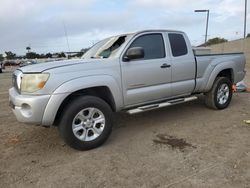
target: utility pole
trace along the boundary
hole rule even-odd
[[[195,10],[195,12],[207,12],[206,26],[205,35],[205,44],[207,42],[208,34],[208,29],[209,15],[210,11],[208,10]]]
[[[209,10],[207,10],[207,15],[206,28],[205,40],[205,44],[207,42],[208,34],[208,29],[209,15]]]
[[[244,38],[246,38],[246,29],[247,15],[247,0],[245,0],[245,9],[244,22]]]

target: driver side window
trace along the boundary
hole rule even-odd
[[[162,35],[162,34],[157,33],[159,34],[147,34],[140,36],[133,41],[129,48],[136,47],[142,47],[144,50],[144,58],[140,58],[142,59],[140,60],[145,59],[143,60],[152,59],[164,58],[165,56],[165,50],[164,41]]]

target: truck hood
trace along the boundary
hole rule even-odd
[[[72,59],[70,60],[54,61],[50,62],[40,63],[34,65],[30,65],[23,67],[19,68],[19,70],[20,70],[24,73],[38,72],[42,72],[48,70],[63,67],[70,66],[78,64],[92,63],[95,62],[102,61],[102,59]]]

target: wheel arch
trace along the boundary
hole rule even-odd
[[[212,88],[213,84],[215,81],[217,77],[225,77],[229,78],[232,83],[234,83],[234,68],[232,62],[227,62],[229,63],[225,63],[219,64],[217,67],[216,65],[214,69],[211,73],[206,85],[205,90],[205,91],[209,91]]]
[[[234,82],[234,78],[233,69],[231,68],[227,68],[229,69],[225,69],[219,72],[219,74],[215,77],[227,77],[233,84]]]
[[[114,98],[110,90],[107,86],[97,86],[95,87],[86,88],[75,91],[66,97],[61,104],[56,114],[55,119],[53,124],[56,125],[58,125],[59,120],[63,110],[70,102],[71,101],[78,97],[82,96],[86,96],[88,95],[98,97],[105,101],[111,108],[114,113],[116,110],[116,106]]]
[[[112,76],[106,75],[98,75],[94,76],[82,77],[76,79],[70,80],[64,83],[57,88],[52,94],[44,112],[42,121],[42,125],[50,126],[54,124],[57,120],[61,111],[61,110],[71,99],[77,95],[91,95],[99,97],[108,103],[111,107],[113,111],[119,111],[123,106],[123,96],[119,84]]]

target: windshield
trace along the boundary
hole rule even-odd
[[[124,35],[122,36],[117,36],[108,38],[101,41],[97,43],[86,52],[86,53],[81,57],[85,59],[92,58],[109,58],[115,56],[115,55],[120,48],[125,42],[128,38],[128,35]]]

